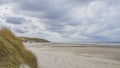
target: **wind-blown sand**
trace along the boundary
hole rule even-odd
[[[101,46],[103,47],[95,46],[87,45],[71,44],[25,44],[27,48],[33,52],[34,52],[38,59],[38,63],[40,67],[41,68],[120,68],[120,48],[118,47],[107,47]],[[66,46],[70,45],[69,46],[69,47]]]

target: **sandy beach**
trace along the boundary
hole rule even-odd
[[[75,44],[59,44],[55,43],[57,44],[25,44],[28,49],[35,53],[35,56],[36,54],[38,60],[39,68],[120,68],[120,47],[110,47],[100,46],[102,47],[98,46],[87,45],[83,44],[85,45]]]

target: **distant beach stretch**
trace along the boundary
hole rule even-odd
[[[95,43],[93,46],[90,44],[82,44],[84,45],[76,44],[70,44],[54,43],[43,44],[41,43],[36,43],[28,44],[30,43],[25,43],[26,48],[27,48],[36,54],[38,61],[39,68],[120,68],[120,47],[113,47],[106,45],[108,46],[103,45],[105,46],[98,46],[99,44],[95,46]]]

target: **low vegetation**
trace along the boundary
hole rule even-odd
[[[3,29],[0,29],[0,68],[19,68],[21,64],[25,64],[29,66],[31,68],[38,68],[37,65],[37,61],[36,56],[33,55],[30,51],[26,50],[20,39],[15,36],[11,31],[5,28],[1,28]]]
[[[49,43],[50,41],[44,39],[34,38],[22,37],[18,37],[25,42],[34,42],[45,43]]]

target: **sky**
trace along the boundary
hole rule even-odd
[[[11,30],[18,36],[35,37],[39,38],[43,38],[49,40],[53,42],[72,42],[76,43],[83,42],[120,42],[120,0],[0,0],[0,25],[8,27]]]

